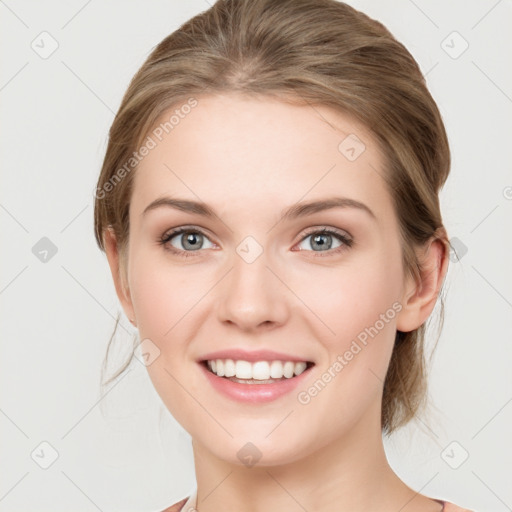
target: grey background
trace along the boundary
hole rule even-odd
[[[1,335],[0,404],[1,466],[0,511],[158,511],[192,492],[195,484],[190,437],[164,409],[143,367],[136,359],[129,372],[101,393],[98,386],[100,368],[119,306],[106,260],[93,240],[93,193],[105,149],[108,129],[131,77],[157,43],[193,15],[208,8],[206,1],[28,1],[0,0],[2,66],[0,75],[2,180],[0,203],[2,270],[0,278]],[[415,422],[385,442],[391,465],[409,485],[424,494],[445,499],[482,512],[512,511],[511,464],[512,384],[510,366],[512,359],[512,274],[510,269],[512,209],[511,137],[512,133],[511,1],[350,0],[350,4],[384,23],[417,59],[445,120],[453,156],[452,172],[441,196],[445,223],[461,261],[452,261],[447,279],[446,323],[435,355],[431,375],[431,396],[436,406],[427,423]],[[123,315],[118,346],[128,346],[133,329]],[[47,469],[40,467],[51,462],[54,449],[59,455]]]

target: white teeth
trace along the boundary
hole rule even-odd
[[[236,369],[235,364],[233,360],[225,360],[224,365],[224,373],[225,377],[234,377],[236,374]]]
[[[249,379],[253,378],[252,375],[252,366],[250,362],[240,360],[235,362],[236,377],[240,379]]]
[[[304,372],[307,366],[307,362],[294,362],[290,361],[282,362],[277,360],[269,362],[267,361],[260,361],[253,363],[244,360],[220,359],[207,361],[208,368],[219,377],[235,377],[239,379],[247,379],[262,380],[288,378],[299,375]]]
[[[256,380],[266,380],[270,378],[270,366],[268,362],[264,361],[260,361],[252,364],[252,369],[249,371],[252,371],[252,375],[246,378],[252,378]]]
[[[283,370],[284,375],[286,378],[290,378],[294,376],[295,363],[288,361],[284,363]]]
[[[283,376],[283,366],[281,362],[279,361],[273,361],[270,366],[270,377],[273,378],[279,378]]]

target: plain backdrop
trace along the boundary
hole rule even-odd
[[[93,238],[93,195],[106,144],[108,130],[129,81],[154,46],[189,18],[209,7],[207,1],[119,0],[28,1],[1,0],[0,4],[1,72],[0,78],[2,175],[0,201],[2,270],[0,277],[1,337],[0,380],[0,511],[158,511],[186,496],[196,487],[190,437],[165,410],[142,365],[135,359],[128,373],[101,392],[99,386],[100,369],[116,315],[120,311],[106,259]],[[385,441],[390,463],[405,482],[425,495],[441,498],[484,512],[512,511],[512,430],[512,274],[510,268],[512,248],[512,140],[511,1],[350,0],[350,4],[384,23],[417,59],[443,116],[449,136],[453,159],[451,174],[441,196],[443,217],[459,259],[453,256],[446,282],[446,323],[433,359],[430,382],[435,407],[427,422],[417,421]],[[116,347],[130,346],[133,329],[123,315]],[[123,361],[122,349],[112,361],[114,368]]]

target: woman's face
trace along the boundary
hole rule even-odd
[[[136,322],[147,353],[149,377],[170,412],[195,440],[220,459],[241,465],[248,454],[263,465],[287,464],[333,443],[380,430],[380,407],[383,385],[408,284],[404,281],[397,219],[383,177],[383,159],[372,136],[359,123],[326,107],[294,106],[274,99],[216,95],[197,98],[197,105],[174,119],[172,128],[154,130],[135,175],[130,214],[130,232],[127,273],[129,299],[122,305]],[[278,396],[272,394],[282,383],[269,384],[269,395],[257,389],[261,384],[235,384],[223,377],[212,376],[201,362],[212,352],[236,350],[251,352],[266,350],[287,355],[282,358],[314,363],[287,392]],[[222,386],[235,394],[238,388],[255,394],[252,399],[234,398],[211,383],[221,381]],[[328,208],[298,206],[342,199],[353,201]],[[166,204],[146,209],[161,197],[183,202],[180,208]],[[183,227],[190,231],[168,238],[171,230]],[[199,203],[214,213],[209,216],[190,204]],[[174,113],[175,107],[161,118],[164,123]],[[271,363],[277,356],[261,358]]]

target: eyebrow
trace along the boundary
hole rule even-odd
[[[373,219],[377,220],[373,211],[365,204],[356,200],[344,197],[334,197],[326,199],[303,203],[298,203],[281,212],[282,220],[290,220],[335,208],[352,208],[365,212]],[[210,218],[218,217],[213,209],[205,203],[183,199],[167,197],[162,197],[153,201],[146,207],[142,213],[144,215],[150,211],[162,207],[166,207]]]

